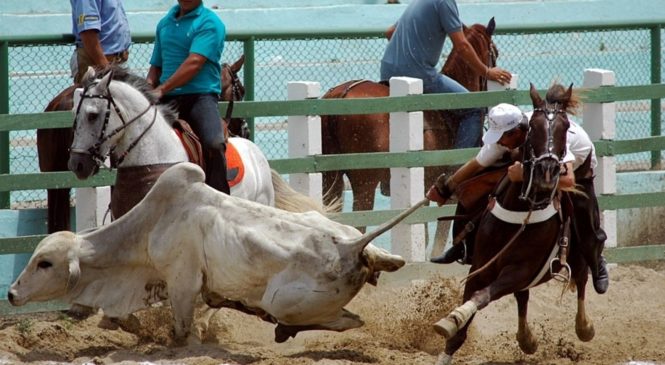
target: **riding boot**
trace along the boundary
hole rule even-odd
[[[430,258],[430,262],[436,263],[447,264],[458,261],[461,264],[471,264],[473,251],[474,241],[466,239],[466,240],[454,245],[443,254],[442,255]]]
[[[445,252],[442,255],[430,258],[430,262],[435,263],[443,264],[447,264],[463,260],[465,257],[465,246],[463,243],[459,243],[454,245],[449,249]]]
[[[593,284],[595,291],[599,294],[603,294],[607,291],[609,284],[609,277],[604,256],[601,255],[597,268],[595,276],[592,274]]]
[[[206,154],[206,184],[214,188],[219,191],[230,195],[230,187],[227,178],[227,166],[225,154],[226,148],[226,143],[219,143],[217,148],[210,148]]]

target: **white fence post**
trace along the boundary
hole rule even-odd
[[[79,232],[83,230],[100,226],[104,224],[104,217],[110,207],[111,194],[111,190],[110,186],[103,186],[94,188],[75,188],[75,209],[76,231]],[[110,167],[110,158],[107,157],[104,163],[104,167]],[[108,219],[110,222],[110,211]]]
[[[423,111],[415,112],[398,112],[390,113],[390,152],[419,151],[423,149]],[[409,207],[423,199],[424,195],[424,167],[415,168],[391,168],[390,190],[391,194],[391,209],[403,209]],[[426,257],[425,224],[414,225],[400,224],[391,230],[391,236],[392,252],[400,255],[409,262],[424,262]],[[422,94],[423,88],[422,80],[405,77],[392,77],[390,81],[390,96],[403,96],[417,94]]]
[[[592,140],[611,140],[615,138],[616,126],[616,106],[614,101],[607,103],[584,103],[583,110],[583,114],[584,128],[587,132]],[[598,157],[598,165],[595,172],[596,176],[594,183],[597,194],[616,194],[616,159],[614,156]],[[592,88],[608,86],[614,86],[616,82],[615,74],[613,71],[598,69],[585,69],[583,86],[586,88]],[[601,225],[607,234],[606,247],[617,247],[617,210],[603,210],[601,213]]]
[[[319,115],[314,116],[311,115],[307,116],[288,116],[288,156],[291,158],[297,158],[322,154],[321,135],[321,119]],[[322,173],[296,173],[290,175],[289,183],[295,190],[318,200],[322,200]],[[297,81],[287,83],[288,100],[301,100],[319,97],[321,88],[319,82]]]

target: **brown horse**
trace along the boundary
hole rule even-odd
[[[69,159],[69,151],[73,138],[73,132],[71,128],[62,128],[58,129],[37,129],[37,145],[40,171],[44,172],[63,171],[69,171],[67,164]],[[61,189],[47,189],[47,195],[48,211],[47,215],[48,225],[48,233],[71,229],[70,210],[70,187]],[[231,65],[224,63],[221,72],[223,89],[220,97],[220,101],[238,101],[244,99],[245,89],[237,75],[244,63],[244,54],[238,60]],[[73,93],[77,86],[73,85],[60,92],[48,105],[44,111],[71,111],[73,107]],[[249,132],[245,120],[240,118],[232,118],[228,125],[229,133],[236,136],[248,138]]]
[[[520,348],[527,354],[535,353],[538,344],[527,323],[527,308],[530,288],[554,278],[560,278],[577,288],[578,305],[575,328],[578,338],[583,341],[590,341],[595,334],[592,322],[585,313],[585,287],[588,276],[587,265],[575,243],[568,245],[570,203],[566,194],[561,194],[557,188],[561,167],[561,162],[566,150],[566,135],[569,124],[566,113],[572,92],[572,84],[567,92],[568,100],[561,105],[542,100],[531,84],[531,95],[534,111],[529,123],[529,130],[526,141],[521,148],[524,169],[522,182],[511,182],[506,178],[499,184],[479,224],[470,273],[466,280],[462,305],[434,325],[435,331],[447,339],[445,350],[439,357],[437,365],[450,364],[454,353],[460,348],[466,339],[468,327],[477,311],[486,307],[489,303],[509,294],[513,294],[517,300],[518,312],[518,327],[517,338]]]
[[[322,116],[322,154],[387,152],[389,148],[389,115],[385,113],[374,114],[327,116]],[[343,175],[348,177],[353,193],[353,211],[373,209],[376,188],[380,183],[382,195],[389,195],[390,170],[385,168],[353,170],[323,172],[323,190],[325,194],[324,202],[340,199],[344,188]],[[425,150],[439,150],[452,148],[454,144],[453,140],[459,120],[448,113],[437,111],[426,111],[424,115],[424,129],[423,134]],[[487,26],[476,24],[470,27],[464,27],[465,36],[481,59],[490,67],[495,66],[498,52],[491,38],[495,28],[495,22],[492,17]],[[486,79],[472,70],[459,53],[453,49],[442,69],[442,73],[454,79],[471,91],[486,90]],[[350,98],[389,97],[389,88],[386,84],[363,80],[356,80],[343,83],[329,90],[322,98]],[[429,187],[444,170],[445,166],[425,168],[425,188]]]

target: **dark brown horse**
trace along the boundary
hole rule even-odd
[[[63,128],[59,129],[37,129],[37,145],[40,171],[44,172],[63,171],[69,171],[67,164],[69,159],[69,148],[72,143],[73,137],[72,128]],[[47,190],[48,215],[48,233],[71,229],[70,214],[70,188]],[[244,54],[238,60],[231,65],[223,64],[221,73],[223,89],[219,98],[223,101],[238,101],[244,99],[245,89],[237,75],[244,63]],[[60,92],[48,105],[44,111],[71,111],[73,107],[73,94],[77,85],[73,85]],[[249,132],[245,120],[241,118],[232,118],[228,125],[229,133],[236,136],[248,138]]]
[[[568,284],[576,286],[578,302],[575,328],[578,338],[583,341],[590,341],[595,335],[593,325],[585,311],[585,287],[588,276],[587,265],[575,243],[568,245],[570,204],[566,194],[561,194],[557,188],[561,169],[561,162],[566,150],[566,135],[569,124],[566,113],[572,90],[572,84],[567,93],[568,100],[562,104],[553,104],[542,100],[532,84],[531,90],[534,112],[530,120],[526,143],[521,147],[523,171],[523,182],[511,182],[506,178],[498,186],[479,224],[470,273],[466,280],[462,305],[454,310],[445,318],[435,324],[434,329],[447,339],[445,350],[439,357],[437,365],[450,364],[453,355],[465,341],[468,328],[476,312],[486,307],[489,303],[509,294],[513,294],[517,300],[518,312],[518,325],[517,338],[520,348],[527,354],[535,353],[538,344],[527,323],[527,308],[530,288],[545,282],[554,277],[563,279]]]
[[[327,116],[322,116],[322,154],[387,152],[389,148],[389,115],[385,113],[374,114]],[[381,184],[381,192],[385,195],[389,195],[389,185],[390,173],[389,169],[364,169],[323,172],[323,180],[324,202],[340,199],[344,188],[343,175],[348,177],[353,193],[353,210],[373,210],[376,186]],[[439,150],[452,148],[454,144],[453,138],[456,134],[457,118],[448,113],[436,111],[426,111],[424,115],[424,129],[423,134],[425,150]],[[479,57],[490,67],[495,66],[498,52],[491,38],[495,28],[495,23],[493,17],[487,26],[476,24],[470,27],[464,27],[465,36],[474,48]],[[485,77],[474,72],[458,53],[453,49],[442,69],[442,73],[454,79],[471,91],[487,90]],[[343,83],[329,90],[322,98],[360,98],[389,96],[389,87],[385,84],[364,80],[357,80]],[[440,174],[444,172],[445,166],[425,168],[425,187],[428,188]]]

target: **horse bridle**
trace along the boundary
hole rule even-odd
[[[238,73],[232,70],[230,66],[226,63],[225,63],[221,66],[225,69],[228,69],[229,73],[231,76],[231,85],[232,99],[229,101],[239,101],[243,99],[243,96],[240,90],[240,82],[239,78]]]
[[[548,103],[544,107],[534,108],[534,114],[537,112],[543,112],[547,122],[547,152],[539,156],[535,156],[533,147],[530,142],[531,134],[531,129],[529,129],[524,146],[523,155],[523,165],[526,176],[528,170],[528,177],[522,185],[522,190],[518,199],[529,202],[530,206],[536,208],[548,205],[553,199],[557,189],[552,189],[551,195],[540,200],[536,200],[531,197],[531,192],[534,173],[534,167],[539,163],[545,160],[553,160],[561,164],[564,156],[559,156],[553,151],[554,147],[553,134],[552,128],[558,114],[566,114],[565,110],[560,108],[559,103],[554,103],[551,107]],[[557,186],[560,178],[560,170],[555,179],[555,186]]]
[[[488,48],[488,61],[487,66],[490,68],[496,67],[496,63],[498,58],[496,51],[496,46],[491,38],[492,37],[489,37]],[[487,75],[483,75],[481,76],[482,80],[481,84],[482,84],[484,90],[487,90],[487,81],[488,83]]]
[[[70,148],[70,152],[89,155],[98,167],[104,164],[105,157],[101,153],[101,146],[106,142],[136,121],[149,111],[154,105],[150,102],[148,107],[136,116],[128,121],[126,121],[122,114],[111,93],[110,88],[107,88],[107,95],[101,94],[86,95],[87,91],[92,87],[97,85],[100,81],[96,81],[86,86],[83,91],[76,109],[76,113],[74,118],[73,129],[76,130],[78,117],[84,99],[102,99],[107,101],[107,106],[101,131],[96,143],[86,150],[73,148]],[[117,162],[118,167],[124,160],[124,159],[155,123],[157,114],[157,110],[155,107],[153,118],[151,122],[145,130],[133,141],[129,145],[125,151],[119,155]],[[111,105],[123,124],[113,130],[109,134],[105,134],[110,119],[111,111]],[[111,146],[112,153],[116,146]]]

